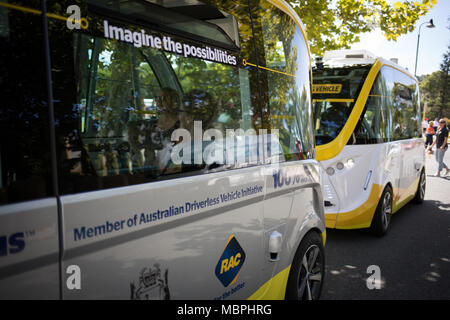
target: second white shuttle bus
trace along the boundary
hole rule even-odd
[[[358,51],[342,50],[326,52],[323,62],[318,63],[313,71],[313,102],[315,118],[315,132],[317,148],[317,157],[323,168],[323,186],[327,227],[341,229],[371,228],[375,234],[382,235],[387,231],[391,216],[412,199],[419,203],[423,201],[426,181],[424,148],[420,128],[421,113],[419,99],[419,88],[417,80],[406,70],[395,63],[381,58],[376,58],[370,53],[363,50]]]

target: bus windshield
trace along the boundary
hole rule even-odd
[[[312,97],[315,123],[315,133],[316,145],[322,145],[331,142],[337,137],[344,126],[349,116],[358,97],[371,65],[356,65],[358,66],[331,67],[317,68],[313,69],[313,93]]]

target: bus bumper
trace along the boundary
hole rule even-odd
[[[353,210],[336,214],[336,213],[325,214],[325,220],[327,228],[345,229],[354,229],[369,228],[371,224],[380,197],[383,190],[382,186],[377,184],[373,184],[370,194],[366,202],[357,208]]]

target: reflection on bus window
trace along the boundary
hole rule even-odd
[[[55,110],[60,188],[61,195],[156,181],[255,165],[265,160],[274,161],[299,160],[314,157],[314,137],[312,133],[312,117],[310,85],[310,65],[307,45],[299,28],[289,17],[265,1],[259,5],[265,10],[254,10],[257,36],[268,41],[268,46],[255,50],[249,8],[232,2],[202,1],[139,1],[135,0],[102,2],[95,0],[80,1],[81,10],[89,19],[89,30],[60,29],[59,21],[50,23],[49,31],[55,95],[58,101]],[[217,50],[217,58],[206,58],[197,53],[188,55],[172,50],[145,45],[131,39],[136,32],[137,38],[144,34],[156,38],[170,37],[171,41],[199,50]],[[211,145],[223,145],[229,129],[237,132],[234,147],[212,150]],[[259,143],[271,141],[277,130],[280,137],[264,156]],[[267,72],[256,67],[256,54],[267,55]],[[55,1],[50,2],[53,12],[59,13]],[[195,134],[200,122],[200,137]],[[183,136],[179,132],[189,134],[190,140]],[[218,58],[222,53],[228,62]],[[183,162],[173,158],[174,152]],[[263,45],[264,41],[257,41],[256,45]],[[241,64],[245,60],[254,65]],[[261,133],[262,128],[269,130]]]
[[[257,25],[261,28],[264,41],[261,50],[264,54],[265,67],[264,72],[267,90],[264,90],[269,107],[265,112],[266,116],[265,123],[268,128],[278,130],[280,145],[286,161],[300,160],[314,157],[313,151],[314,139],[312,135],[311,121],[312,115],[310,103],[309,72],[309,58],[306,42],[301,32],[292,19],[287,15],[266,1],[260,1],[260,15],[256,21]]]
[[[80,101],[82,114],[83,147],[87,152],[97,176],[106,176],[146,172],[157,176],[178,173],[189,168],[173,164],[170,158],[173,145],[177,143],[170,140],[175,129],[184,128],[194,136],[194,121],[201,121],[203,130],[214,128],[224,132],[225,128],[232,129],[241,128],[245,130],[252,128],[252,113],[249,103],[249,93],[240,89],[248,87],[248,76],[243,72],[238,72],[234,67],[149,49],[137,49],[132,46],[118,42],[81,35],[78,47],[86,49],[77,53],[86,60],[81,64],[79,73],[88,76],[80,79],[81,87]]]
[[[237,67],[244,56],[249,61],[255,60],[248,8],[226,3],[219,5],[220,9],[199,1],[160,1],[152,3],[133,0],[112,2],[106,7],[104,2],[89,0],[81,10],[89,14],[90,28],[82,32],[60,29],[58,25],[49,25],[55,91],[58,101],[55,111],[60,185],[61,194],[67,194],[150,182],[260,164],[263,159],[260,147],[261,112],[255,111],[258,105],[256,69]],[[105,34],[105,25],[109,32],[129,34],[136,32],[161,39],[168,36],[174,43],[217,52],[217,56],[212,59],[137,44],[120,37],[110,37]],[[174,25],[149,25],[147,20],[138,19],[157,14],[159,21],[166,13],[180,23],[184,21],[190,28],[178,28]],[[234,150],[211,148],[224,143],[227,130],[239,130],[252,136],[243,138],[236,136]],[[219,59],[219,54],[232,58],[236,65],[228,59]],[[144,9],[129,11],[131,7]],[[140,24],[128,24],[138,20]],[[178,156],[184,160],[179,163]],[[230,160],[223,155],[230,155]],[[172,21],[168,19],[160,23]]]

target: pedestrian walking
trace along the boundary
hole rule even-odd
[[[450,171],[446,164],[443,161],[445,153],[448,148],[447,142],[448,140],[448,136],[449,132],[447,128],[447,124],[445,119],[439,119],[439,126],[436,132],[436,138],[432,145],[428,147],[429,151],[436,144],[436,160],[438,163],[438,171],[436,176],[440,177],[440,172],[445,168],[446,170],[445,175],[447,175]]]
[[[427,128],[428,128],[429,125],[428,118],[425,118],[422,123],[423,134],[424,133],[425,133]]]
[[[432,145],[433,141],[433,135],[435,135],[435,131],[433,127],[433,121],[430,121],[428,126],[426,129],[425,134],[426,138],[425,147]],[[432,152],[431,149],[430,152]]]
[[[437,118],[435,118],[433,127],[436,133],[437,129],[438,131],[439,126],[438,122],[439,124],[439,119]]]

